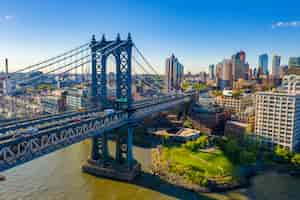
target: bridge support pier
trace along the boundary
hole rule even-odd
[[[82,166],[82,171],[93,175],[98,176],[121,180],[126,181],[131,181],[139,174],[141,170],[141,166],[138,162],[134,160],[132,151],[133,145],[133,127],[128,126],[127,131],[127,135],[123,134],[118,134],[116,138],[116,154],[114,159],[108,156],[107,142],[107,138],[106,134],[96,137],[92,139],[92,146],[91,157],[86,164]]]
[[[100,160],[101,158],[102,162],[104,162],[109,159],[108,158],[107,135],[108,134],[104,133],[100,136],[99,136],[92,138],[92,142],[91,159],[94,160]]]

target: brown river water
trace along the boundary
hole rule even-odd
[[[250,188],[244,189],[221,195],[213,194],[208,197],[187,191],[165,182],[147,172],[150,167],[151,154],[149,148],[134,147],[134,156],[142,165],[145,172],[132,183],[123,182],[102,178],[95,177],[81,172],[81,166],[86,160],[90,153],[90,141],[85,141],[67,148],[14,168],[3,173],[6,177],[6,181],[0,182],[0,200],[103,200],[128,200],[135,199],[156,200],[179,199],[227,200],[231,199],[238,200],[246,199],[269,200],[300,200],[299,190],[300,186],[300,180],[287,175],[281,175],[274,173],[269,173],[255,177],[253,180],[253,184]],[[110,141],[110,148],[114,150],[114,144]]]

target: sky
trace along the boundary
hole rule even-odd
[[[104,33],[108,39],[115,39],[118,32],[123,38],[130,32],[136,45],[157,69],[163,74],[165,59],[173,53],[185,67],[185,72],[196,73],[207,70],[209,64],[215,64],[240,50],[245,50],[246,58],[251,67],[257,67],[258,55],[268,53],[270,58],[273,54],[281,55],[283,64],[287,64],[289,56],[300,56],[300,1],[294,0],[279,1],[275,0],[224,1],[220,0],[211,1],[191,0],[110,0],[106,1],[92,0],[1,0],[0,5],[0,72],[4,67],[4,57],[9,59],[10,71],[14,71],[58,54],[88,42],[94,33],[98,39]]]

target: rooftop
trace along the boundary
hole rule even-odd
[[[245,123],[240,122],[236,121],[232,121],[230,120],[226,122],[237,126],[248,128],[246,127],[249,126]]]
[[[265,91],[261,92],[257,92],[256,95],[261,95],[272,96],[276,95],[277,96],[289,96],[293,97],[296,96],[300,96],[300,93],[299,92],[287,93],[289,92],[280,91],[276,92],[270,91]]]

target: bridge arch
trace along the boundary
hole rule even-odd
[[[107,63],[109,59],[112,55],[115,61],[115,65],[116,77],[115,75],[116,90],[115,94],[116,96],[116,100],[127,104],[127,108],[131,107],[132,102],[131,85],[132,80],[131,75],[131,62],[132,48],[133,44],[129,33],[127,40],[121,40],[120,36],[118,33],[117,40],[107,41],[104,36],[103,36],[101,41],[97,41],[93,36],[93,38],[90,45],[92,53],[92,94],[95,104],[97,105],[101,104],[104,108],[108,104],[107,87]]]

